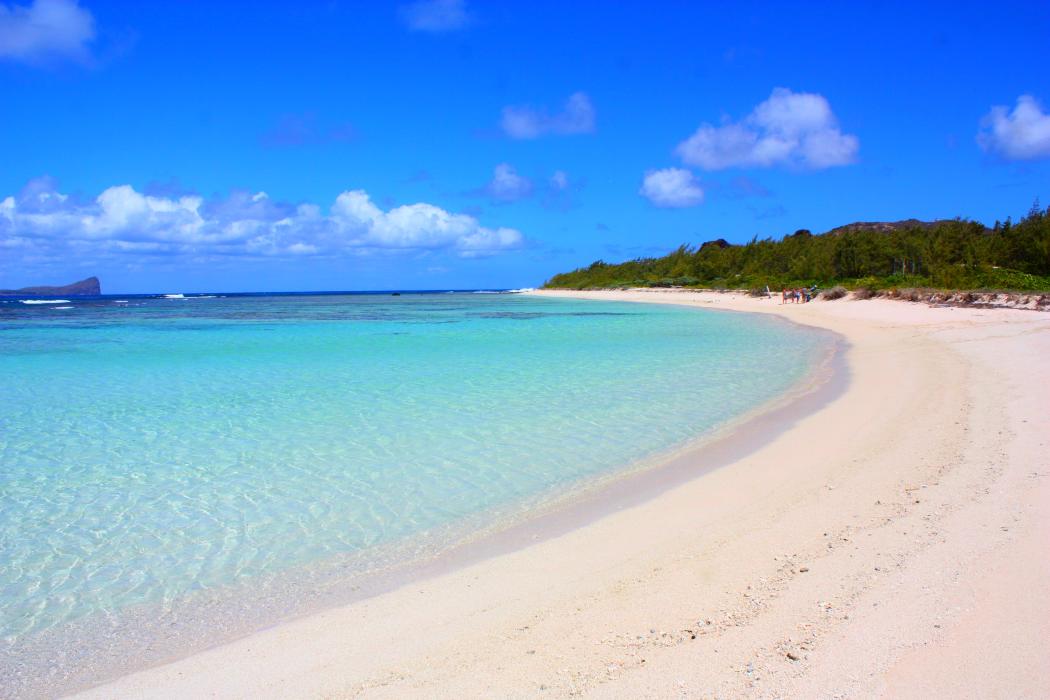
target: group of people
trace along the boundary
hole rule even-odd
[[[812,290],[804,288],[797,288],[793,289],[782,289],[782,304],[791,303],[806,303],[812,300]]]

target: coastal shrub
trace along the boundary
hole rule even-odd
[[[552,276],[545,285],[552,288],[609,288],[628,283],[632,286],[702,286],[748,290],[768,286],[772,289],[841,285],[849,289],[862,287],[877,291],[907,288],[1029,292],[1050,292],[1050,210],[1034,206],[1020,221],[1007,220],[988,227],[976,221],[957,219],[932,222],[906,221],[881,225],[851,224],[817,235],[788,235],[778,239],[755,237],[739,246],[718,240],[699,245],[684,245],[661,257],[644,257],[613,264],[598,260],[590,265]]]
[[[876,292],[868,287],[858,287],[853,293],[853,298],[860,300],[866,300],[876,296]]]
[[[896,290],[896,297],[906,301],[917,302],[922,300],[923,294],[920,290],[913,288],[905,288],[903,289]]]
[[[849,293],[844,286],[835,286],[831,288],[823,291],[820,295],[821,298],[827,300],[836,300],[844,297]]]
[[[848,286],[852,289],[856,290],[863,289],[869,289],[873,294],[884,288],[884,285],[882,280],[874,276],[866,276],[866,277],[853,280]]]

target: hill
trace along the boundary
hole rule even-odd
[[[95,276],[63,286],[36,286],[13,290],[0,290],[0,295],[5,296],[96,296],[101,294],[100,280]]]
[[[840,235],[851,232],[862,231],[870,231],[886,233],[910,229],[929,229],[934,227],[951,223],[953,220],[946,220],[924,221],[916,219],[907,219],[902,221],[888,222],[855,222],[834,228],[827,232],[828,235]]]

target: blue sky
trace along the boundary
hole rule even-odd
[[[549,275],[599,259],[622,260],[720,237],[736,242],[808,228],[819,232],[850,221],[963,216],[990,223],[1026,212],[1035,198],[1050,199],[1050,4],[1036,3],[611,3],[436,1],[392,3],[118,3],[87,0],[0,1],[0,287],[63,282],[97,273],[112,292],[515,287],[540,285]]]

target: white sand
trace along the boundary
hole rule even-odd
[[[576,293],[597,298],[681,303],[778,314],[838,332],[848,339],[849,390],[748,456],[644,502],[567,533],[374,598],[302,619],[87,692],[84,697],[565,697],[844,697],[1047,698],[1050,689],[1050,313],[942,308],[884,300],[820,302],[799,306],[729,294],[638,291]]]

